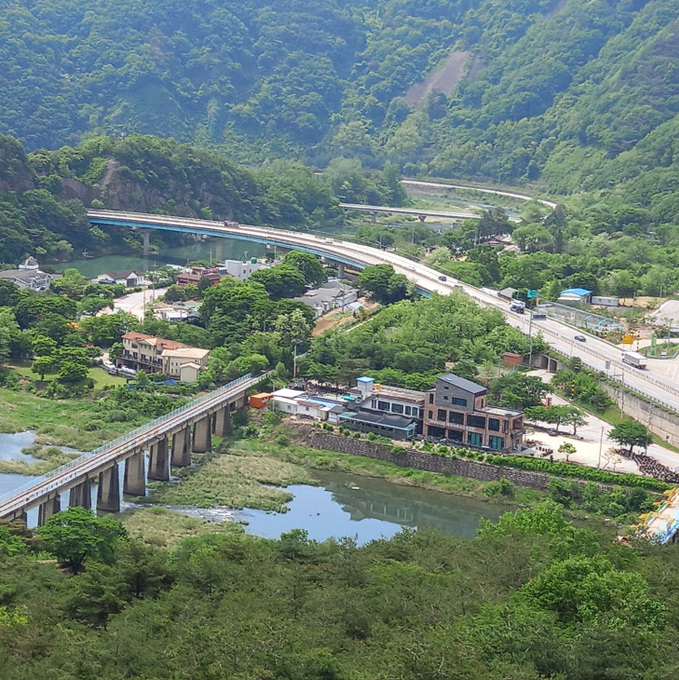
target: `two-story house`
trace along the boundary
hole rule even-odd
[[[487,388],[451,373],[438,378],[435,388],[426,393],[423,429],[425,436],[447,440],[451,443],[504,452],[514,451],[522,441],[524,430],[522,411],[487,405]]]
[[[179,379],[185,382],[192,382],[196,380],[198,372],[206,367],[210,350],[191,347],[182,343],[136,332],[128,332],[122,336],[123,351],[117,359],[117,368],[124,366],[139,371],[163,373],[169,377]]]

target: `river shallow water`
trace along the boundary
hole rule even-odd
[[[251,509],[237,510],[222,508],[207,509],[171,506],[170,509],[212,522],[235,521],[243,523],[246,533],[273,539],[293,529],[305,529],[312,540],[322,541],[331,538],[353,537],[360,546],[376,539],[392,537],[404,528],[436,527],[443,533],[470,539],[476,536],[482,518],[494,520],[511,508],[480,500],[413,487],[402,486],[383,480],[342,473],[313,471],[319,486],[291,485],[285,489],[294,495],[285,514]]]
[[[437,527],[442,533],[471,539],[476,535],[482,518],[494,520],[510,508],[490,502],[415,487],[401,486],[385,480],[344,473],[315,470],[311,473],[318,485],[292,485],[285,489],[294,495],[285,514],[251,509],[203,508],[171,506],[172,510],[213,522],[234,521],[242,523],[247,533],[273,539],[293,529],[305,529],[313,540],[321,541],[331,538],[351,537],[360,545],[376,539],[392,537],[403,528]],[[37,458],[20,453],[23,448],[29,446],[35,441],[35,433],[29,431],[13,434],[0,434],[0,460],[16,459],[35,463]],[[0,474],[0,496],[28,483],[37,477],[13,474]],[[67,507],[68,494],[64,494],[62,506]],[[126,508],[142,507],[133,503],[125,503]]]

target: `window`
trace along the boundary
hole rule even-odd
[[[433,412],[434,411],[430,410],[428,412],[428,417],[429,419],[433,419]]]
[[[433,393],[429,393],[428,397],[428,402],[429,404],[433,404],[434,402],[434,395]]]
[[[473,446],[479,446],[479,447],[483,445],[483,437],[480,433],[468,432],[468,443]]]
[[[390,410],[390,406],[389,402],[378,400],[377,405],[378,410],[388,411]]]
[[[406,405],[404,408],[405,410],[405,415],[411,415],[411,407]]]
[[[438,409],[437,415],[437,419],[441,421],[445,421],[446,419],[446,411],[443,409]]]
[[[489,418],[488,423],[488,429],[494,431],[499,431],[500,429],[500,423],[499,419],[491,418]]]
[[[468,403],[467,399],[456,397],[452,397],[452,402],[453,404],[467,407]]]
[[[471,415],[467,415],[467,426],[483,429],[485,429],[486,421],[485,417]]]
[[[449,411],[448,418],[449,422],[457,424],[464,424],[464,414],[453,411]]]
[[[403,405],[395,403],[392,403],[391,408],[392,412],[395,413],[399,414],[403,414],[404,410]]]
[[[450,441],[459,442],[463,442],[463,432],[458,430],[449,429],[448,432],[448,438]]]
[[[446,395],[444,395],[443,399],[447,401],[448,401],[449,397]]]
[[[427,429],[428,436],[435,438],[441,438],[445,437],[445,430],[442,428],[430,425]]]
[[[503,437],[495,436],[491,435],[489,438],[489,447],[495,450],[502,451],[504,448],[504,441],[505,441]]]

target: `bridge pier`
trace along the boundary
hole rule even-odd
[[[117,463],[110,468],[99,473],[99,480],[97,494],[97,511],[103,511],[116,513],[120,512],[120,489],[118,469]]]
[[[207,415],[196,421],[193,432],[192,452],[197,453],[205,453],[210,451],[212,446],[211,437],[211,416]]]
[[[345,277],[345,264],[340,262],[341,263],[338,263],[337,273],[337,277],[341,279]]]
[[[217,237],[215,247],[215,258],[217,263],[222,262],[223,256],[222,248],[223,246],[223,239]]]
[[[143,238],[143,257],[148,258],[150,251],[150,230],[145,228],[142,232]]]
[[[39,505],[38,514],[37,526],[44,526],[47,520],[53,515],[61,511],[60,495],[58,494],[52,498],[45,501]]]
[[[70,489],[69,500],[69,507],[81,507],[90,510],[92,506],[91,491],[91,483],[90,479],[86,479],[79,484]]]
[[[420,214],[419,213],[418,218],[421,223],[424,223],[426,219],[426,215],[422,214]]]
[[[228,436],[232,431],[230,412],[230,406],[228,403],[226,406],[215,413],[214,424],[214,433],[216,436],[223,437]]]
[[[170,471],[169,458],[167,446],[167,438],[164,438],[151,445],[150,450],[148,477],[150,480],[169,481],[170,477]]]
[[[145,496],[146,492],[145,458],[143,449],[139,449],[130,457],[125,460],[123,491],[124,494],[138,496]]]
[[[374,226],[376,223],[377,213],[376,211],[372,211],[371,214],[371,222]]]
[[[191,452],[191,431],[189,425],[173,435],[171,455],[171,465],[177,467],[190,467],[192,463]]]

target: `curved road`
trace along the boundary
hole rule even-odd
[[[557,206],[557,203],[544,199],[537,199],[529,195],[518,192],[502,190],[485,187],[480,187],[458,184],[453,184],[425,181],[418,180],[402,179],[402,185],[425,188],[465,189],[514,198],[526,201],[534,200],[544,205],[553,209]]]
[[[596,337],[588,335],[585,344],[573,338],[583,332],[553,319],[533,322],[531,327],[529,317],[509,311],[507,302],[475,287],[448,277],[447,281],[441,281],[439,272],[394,253],[360,244],[318,236],[314,234],[247,225],[233,225],[226,227],[220,222],[137,213],[102,211],[87,211],[90,221],[99,225],[145,227],[256,241],[300,248],[331,259],[363,267],[378,264],[391,264],[398,273],[404,274],[426,293],[448,294],[455,289],[461,289],[482,306],[500,309],[509,324],[527,333],[541,334],[548,344],[567,357],[579,357],[585,365],[599,371],[605,371],[610,378],[673,410],[679,405],[679,389],[671,380],[647,371],[641,371],[622,363],[620,349]]]

